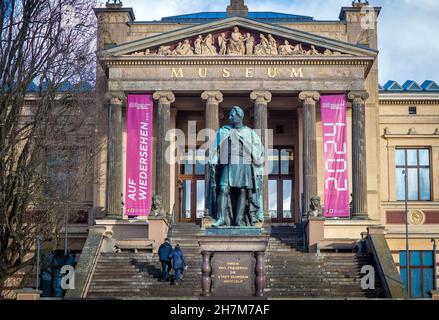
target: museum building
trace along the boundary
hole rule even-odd
[[[232,0],[226,12],[203,12],[162,18],[158,21],[136,21],[133,9],[125,7],[118,1],[109,1],[105,8],[95,8],[98,24],[96,111],[98,118],[95,143],[103,145],[95,165],[95,182],[83,203],[90,203],[88,223],[71,225],[69,229],[71,249],[81,252],[78,265],[78,289],[67,294],[73,297],[90,297],[106,291],[92,282],[102,256],[115,246],[122,252],[156,251],[166,237],[174,233],[177,242],[202,229],[207,211],[208,174],[202,130],[207,129],[217,130],[228,123],[228,113],[233,106],[240,106],[245,112],[245,125],[262,132],[262,142],[272,149],[267,153],[270,169],[263,182],[264,228],[292,230],[291,245],[296,236],[305,248],[311,236],[300,232],[304,216],[312,209],[311,198],[318,196],[324,209],[327,167],[324,153],[326,148],[321,106],[323,96],[344,95],[346,105],[347,187],[350,198],[348,217],[325,217],[314,249],[320,254],[356,251],[360,239],[370,238],[368,243],[386,297],[401,297],[401,289],[407,287],[406,230],[405,198],[408,204],[411,297],[427,298],[438,282],[438,263],[434,255],[432,239],[439,239],[439,145],[439,85],[429,79],[421,84],[409,80],[403,84],[390,81],[381,86],[378,81],[378,34],[380,9],[356,1],[349,7],[342,7],[337,21],[319,21],[312,17],[283,13],[249,11],[244,2]],[[134,219],[126,207],[127,185],[128,104],[132,95],[146,95],[153,101],[151,145],[150,194],[160,196],[163,215]],[[170,164],[167,153],[178,145],[179,150]],[[274,288],[288,297],[297,297],[297,292]],[[170,132],[183,132],[183,142]],[[350,297],[349,291],[340,290],[340,296]],[[409,179],[406,193],[405,174]]]

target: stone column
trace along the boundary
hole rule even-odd
[[[126,101],[126,97],[124,93],[120,92],[121,93],[108,93],[107,97],[109,101],[109,126],[107,156],[107,209],[106,211],[107,217],[118,218],[122,218],[122,183],[121,179],[122,161],[122,108]]]
[[[365,117],[365,101],[369,98],[369,94],[365,91],[353,91],[348,94],[348,98],[352,105],[352,166],[353,188],[352,192],[353,196],[352,214],[352,219],[363,220],[368,219],[367,208],[367,177],[366,154],[366,140]]]
[[[270,141],[266,141],[266,137],[268,128],[268,103],[270,103],[272,99],[272,94],[268,91],[253,91],[250,96],[251,99],[254,103],[254,128],[261,130],[261,139],[264,146],[266,154],[265,155],[267,161],[268,157],[268,148],[273,146],[269,146],[266,144]],[[268,208],[268,176],[264,174],[263,185],[263,202],[264,206],[265,220],[270,220],[270,216]]]
[[[201,296],[208,297],[211,295],[211,291],[212,279],[211,277],[212,273],[212,266],[211,264],[212,252],[204,251],[200,254],[202,254],[202,258],[201,271],[202,271],[201,284],[202,289]]]
[[[153,98],[159,102],[157,103],[158,110],[157,114],[158,118],[157,136],[156,149],[156,194],[161,196],[163,201],[163,206],[167,214],[171,211],[170,205],[170,163],[167,161],[166,154],[171,142],[166,140],[166,135],[170,127],[170,117],[171,109],[170,107],[171,103],[175,102],[175,97],[172,91],[158,91],[154,93]]]
[[[299,99],[303,104],[303,172],[303,201],[302,206],[304,213],[309,212],[310,201],[311,197],[318,195],[317,180],[317,160],[316,137],[316,103],[320,100],[320,95],[318,92],[310,91],[304,91],[299,94]]]
[[[219,91],[206,91],[201,94],[202,99],[206,101],[206,105],[205,118],[206,122],[205,127],[217,131],[219,128],[219,104],[223,102],[223,94]]]
[[[201,94],[202,99],[206,101],[205,120],[205,128],[213,130],[209,134],[209,143],[212,143],[214,141],[216,132],[219,128],[219,104],[223,102],[223,94],[219,91],[206,91]],[[206,166],[205,175],[205,183],[206,207],[207,205],[208,194],[210,179],[209,168],[210,167]],[[206,157],[210,156],[206,151]]]

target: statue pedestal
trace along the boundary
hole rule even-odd
[[[325,218],[321,217],[310,217],[307,226],[307,238],[308,244],[307,242],[308,250],[309,252],[316,253],[318,248],[317,249],[318,243],[319,241],[324,240],[324,228]]]
[[[167,220],[163,217],[158,216],[160,217],[149,217],[148,220],[149,227],[148,231],[148,239],[154,241],[154,250],[153,248],[154,253],[157,253],[160,246],[164,242],[168,235],[168,228],[169,228]]]
[[[265,286],[265,254],[269,239],[269,235],[263,234],[260,228],[243,227],[245,228],[227,227],[225,228],[207,228],[205,236],[199,237],[199,244],[201,248],[202,262],[202,277],[201,281],[202,287],[201,297],[228,298],[263,298]]]

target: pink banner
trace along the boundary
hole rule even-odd
[[[321,97],[321,108],[323,132],[324,158],[324,186],[325,190],[324,195],[324,214],[326,218],[350,218],[349,200],[350,201],[348,173],[349,168],[348,165],[347,130],[346,115],[346,99],[345,95],[330,95]]]
[[[125,207],[127,216],[149,216],[151,207],[151,177],[153,130],[153,100],[151,95],[128,95],[127,126],[126,174],[126,188]]]

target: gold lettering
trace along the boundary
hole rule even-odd
[[[269,78],[275,78],[277,74],[277,68],[268,68],[268,74]]]
[[[224,68],[223,71],[223,78],[229,78],[230,76],[230,69],[228,68]]]
[[[290,78],[303,78],[303,75],[302,68],[299,68],[297,71],[294,67],[293,69],[292,67],[291,72]]]
[[[183,78],[184,76],[183,77],[183,72],[182,68],[179,68],[178,71],[174,68],[172,68],[172,78]]]
[[[208,77],[207,76],[207,68],[199,68],[199,77],[204,78]]]
[[[246,68],[246,78],[253,78],[254,72],[253,74],[254,70],[253,68]]]

